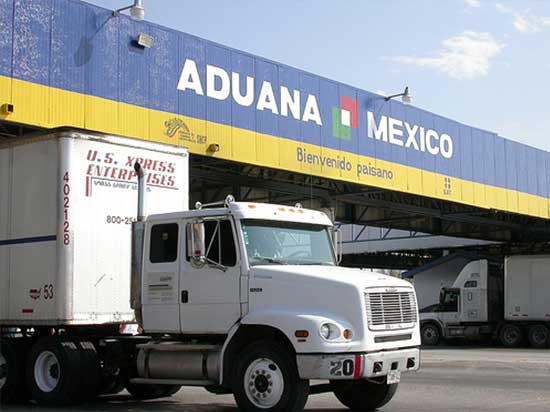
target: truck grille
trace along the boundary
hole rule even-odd
[[[365,292],[365,298],[367,319],[370,329],[377,330],[391,330],[405,328],[409,327],[417,321],[417,311],[414,292],[410,291],[404,292],[399,292]]]

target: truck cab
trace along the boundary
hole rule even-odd
[[[297,208],[270,206],[262,204],[248,204],[230,203],[227,208],[204,208],[182,213],[149,217],[146,223],[143,268],[143,327],[148,332],[192,334],[207,334],[226,333],[242,318],[248,314],[250,304],[261,305],[272,291],[269,284],[261,285],[258,279],[275,276],[275,268],[281,266],[311,266],[336,267],[336,259],[329,232],[331,224],[326,215]]]
[[[223,202],[209,205],[197,204],[195,210],[150,216],[135,225],[134,249],[136,258],[132,282],[133,307],[144,333],[153,337],[153,341],[138,346],[136,384],[172,384],[208,386],[222,392],[233,392],[242,410],[278,410],[282,402],[290,402],[282,410],[301,410],[309,392],[309,379],[323,379],[332,383],[310,388],[312,393],[331,391],[348,407],[373,410],[390,400],[397,387],[401,372],[418,370],[420,337],[415,292],[409,283],[396,278],[360,270],[338,267],[339,254],[333,236],[333,225],[326,213],[302,208],[267,204],[236,202],[230,197]]]
[[[494,331],[490,322],[495,322],[501,319],[502,301],[502,277],[500,267],[486,259],[479,259],[467,263],[459,273],[451,287],[441,287],[438,303],[420,309],[421,330],[423,343],[427,345],[436,345],[442,338],[465,337],[475,338],[485,334],[490,334]]]

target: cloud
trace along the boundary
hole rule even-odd
[[[481,6],[480,1],[481,0],[464,0],[467,6],[471,7],[478,8]]]
[[[539,32],[550,26],[550,17],[534,16],[529,9],[524,10],[520,12],[508,6],[501,3],[496,3],[495,8],[496,6],[497,11],[503,14],[509,15],[513,17],[513,24],[516,30],[522,33],[530,33]]]
[[[502,50],[506,44],[498,42],[490,33],[466,31],[461,34],[450,38],[443,41],[441,50],[432,57],[398,56],[394,57],[385,57],[384,60],[426,68],[430,68],[445,74],[455,79],[473,79],[486,76],[489,72],[492,61]]]

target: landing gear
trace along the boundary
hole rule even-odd
[[[238,361],[233,383],[235,399],[240,409],[247,412],[299,412],[303,410],[309,394],[309,381],[300,379],[295,362],[292,356],[286,348],[279,344],[262,342],[248,346]]]

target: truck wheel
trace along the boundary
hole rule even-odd
[[[541,349],[547,348],[550,344],[550,333],[547,327],[543,325],[534,325],[529,328],[528,337],[529,342],[532,348]]]
[[[169,397],[175,395],[181,388],[181,386],[177,385],[163,385],[165,386],[163,395],[161,396],[164,397]]]
[[[293,355],[282,345],[274,343],[260,342],[247,347],[239,356],[233,380],[234,396],[239,409],[246,412],[301,412],[306,404],[309,393],[309,381],[300,379]]]
[[[381,407],[388,403],[393,397],[397,390],[398,384],[392,384],[380,383],[382,384],[366,381],[341,381],[339,382],[332,382],[335,388],[334,393],[337,399],[345,406],[355,411],[369,412]]]
[[[56,337],[46,337],[37,341],[31,350],[27,364],[27,383],[32,399],[41,404],[50,405],[74,404],[81,402],[81,386],[87,372],[82,368],[81,355],[77,346],[73,341]]]
[[[428,346],[435,346],[439,344],[441,337],[440,330],[438,326],[432,323],[426,323],[421,328],[421,340],[423,345]]]
[[[28,348],[26,343],[21,339],[16,340],[4,338],[0,340],[0,404],[11,403],[25,400],[28,398],[25,381],[25,365],[27,352]]]
[[[499,339],[502,345],[508,348],[515,348],[520,346],[522,342],[523,338],[523,333],[522,329],[518,326],[514,324],[505,324],[501,329],[499,335]]]
[[[120,376],[120,372],[116,374],[113,374],[105,376],[105,375],[101,377],[100,382],[100,386],[98,392],[99,394],[104,395],[110,394],[110,395],[119,393],[125,389],[125,384],[124,379]]]
[[[130,393],[133,398],[140,400],[147,400],[160,398],[167,397],[171,396],[180,390],[181,386],[179,385],[170,385],[148,384],[140,384],[126,383],[126,390]]]

